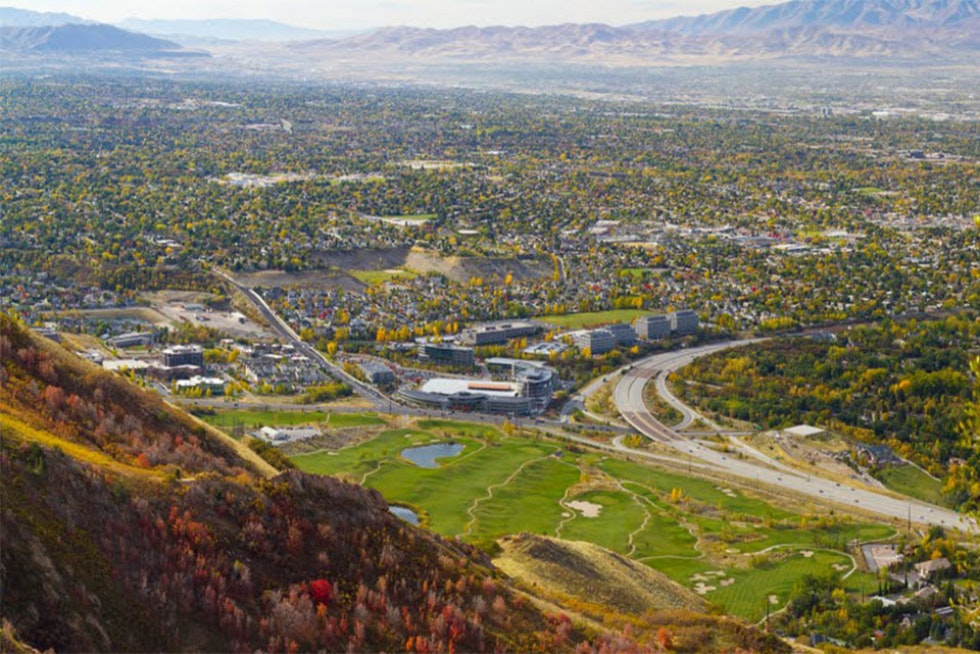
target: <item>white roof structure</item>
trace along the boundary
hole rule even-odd
[[[804,437],[809,437],[824,433],[827,430],[807,425],[799,425],[782,430],[783,433],[791,436]]]
[[[135,371],[148,369],[149,365],[146,361],[131,359],[121,359],[119,360],[103,360],[102,364],[104,368],[111,371],[130,370]]]
[[[441,395],[453,395],[459,393],[476,393],[484,395],[502,397],[518,397],[520,393],[520,386],[509,382],[502,382],[466,379],[442,378],[435,378],[427,381],[420,390],[425,393],[429,393]]]

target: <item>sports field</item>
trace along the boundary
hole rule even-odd
[[[539,321],[569,329],[578,329],[607,324],[630,322],[639,316],[650,315],[650,311],[639,309],[616,309],[607,311],[574,313],[562,315],[540,317]]]

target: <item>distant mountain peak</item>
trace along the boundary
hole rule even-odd
[[[68,24],[92,24],[96,21],[89,20],[66,13],[39,12],[8,6],[0,6],[0,27],[29,27],[54,26]]]
[[[642,22],[628,26],[632,29],[665,31],[694,36],[725,34],[732,35],[747,35],[779,29],[795,29],[813,27],[861,30],[885,28],[911,29],[916,28],[955,28],[974,24],[980,17],[980,0],[790,0],[789,2],[752,8],[744,7],[708,14]]]
[[[63,25],[28,27],[0,27],[0,49],[41,52],[87,52],[110,51],[145,52],[160,52],[181,50],[181,46],[172,42],[102,24],[63,24]]]
[[[146,33],[174,38],[181,37],[189,37],[201,39],[276,41],[287,41],[332,38],[350,36],[356,32],[349,31],[312,29],[264,19],[204,19],[164,20],[129,18],[119,23],[119,27]]]

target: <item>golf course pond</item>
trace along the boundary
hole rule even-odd
[[[413,510],[403,506],[393,505],[389,507],[390,512],[406,522],[416,526],[419,526],[419,519],[417,514]]]
[[[453,443],[439,443],[437,444],[408,448],[401,452],[401,456],[421,468],[438,468],[437,459],[455,457],[464,449],[464,445]]]

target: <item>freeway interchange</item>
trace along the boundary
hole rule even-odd
[[[890,519],[951,528],[975,533],[979,531],[976,520],[953,511],[907,498],[805,474],[768,457],[736,440],[731,451],[723,452],[703,444],[691,435],[678,432],[699,420],[713,431],[721,431],[716,425],[674,397],[666,384],[667,375],[701,357],[712,353],[761,341],[765,338],[714,343],[692,348],[656,354],[618,370],[620,378],[613,392],[615,405],[626,422],[643,436],[676,450],[681,457],[675,461],[710,472],[726,474],[786,490],[797,496],[805,496],[824,504],[829,503],[876,514]],[[305,355],[319,361],[377,409],[405,415],[437,415],[441,412],[400,405],[373,387],[353,377],[299,337],[268,305],[256,291],[239,283],[226,273],[218,271],[221,276],[243,294],[279,335]],[[642,394],[647,383],[654,383],[660,396],[680,412],[683,417],[678,426],[670,427],[657,420],[646,407]],[[570,410],[581,406],[581,402],[604,383],[606,376],[591,383],[565,407]],[[551,432],[556,428],[568,429],[570,422],[539,420],[534,422]],[[623,446],[618,437],[608,449],[641,454]],[[499,416],[480,416],[481,422],[500,422]],[[564,436],[580,443],[588,440],[581,437]]]
[[[666,391],[665,378],[670,372],[688,364],[700,356],[758,341],[745,340],[725,342],[655,355],[624,369],[612,395],[618,410],[629,424],[649,439],[673,448],[683,455],[700,461],[702,467],[785,489],[796,495],[808,496],[823,503],[828,502],[874,513],[891,519],[977,532],[976,520],[944,508],[861,487],[852,486],[802,473],[747,447],[739,446],[728,452],[716,450],[661,423],[646,408],[643,398],[643,388],[654,379],[663,397],[684,415],[683,425],[687,426],[700,417]]]

